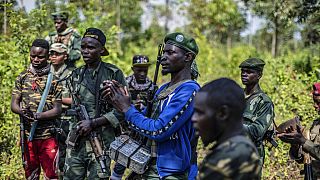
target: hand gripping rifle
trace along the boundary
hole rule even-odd
[[[97,132],[93,129],[89,134],[89,141],[95,156],[96,160],[98,161],[101,168],[102,173],[106,173],[107,172],[106,163],[105,165],[106,159],[106,155],[103,150],[102,148],[102,144]],[[77,100],[76,94],[72,93],[72,98],[75,103],[73,109],[67,111],[67,115],[71,115],[75,116],[80,120],[85,120],[92,121],[89,116],[87,111],[84,105],[80,104]],[[68,141],[68,145],[72,147],[76,146],[76,144],[78,140],[79,135],[77,131],[73,130],[70,133],[69,139]],[[67,83],[70,90],[71,90],[70,85]]]
[[[310,153],[304,153],[304,171],[305,177],[304,175],[304,180],[311,180],[313,179],[313,175],[311,162],[311,158],[309,154]],[[303,134],[308,141],[310,138],[310,132],[309,130],[305,130],[304,129]]]
[[[146,115],[147,117],[151,117],[153,102],[154,96],[156,92],[158,89],[157,82],[159,70],[160,65],[163,52],[163,44],[159,44],[158,49],[157,59],[156,63],[156,67],[154,75],[154,78],[152,84],[153,84],[153,88],[151,88],[148,90],[147,103]]]

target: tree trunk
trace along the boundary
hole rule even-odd
[[[230,30],[228,30],[227,35],[227,53],[229,57],[231,51],[232,45],[232,31]]]
[[[4,18],[3,25],[3,34],[6,35],[7,33],[7,20],[6,9],[6,5],[7,1],[5,0],[4,1],[4,10],[3,14]]]
[[[272,50],[271,52],[273,57],[276,57],[278,54],[278,33],[279,35],[278,27],[279,29],[278,25],[279,27],[278,23],[278,19],[279,18],[275,17],[274,22],[274,30],[272,36]]]
[[[165,34],[168,34],[169,28],[168,29],[169,15],[169,0],[166,0],[165,5]]]
[[[121,30],[121,16],[120,1],[122,0],[116,0],[117,4],[116,7],[117,5],[117,25],[120,30]],[[122,56],[121,41],[121,32],[118,33],[117,43],[117,47],[119,51],[119,52]]]

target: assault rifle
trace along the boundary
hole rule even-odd
[[[159,44],[158,49],[157,59],[156,63],[156,67],[154,75],[153,84],[153,88],[148,90],[147,103],[146,115],[147,117],[151,117],[153,102],[154,96],[156,92],[158,89],[157,82],[159,70],[160,65],[163,52],[163,44]]]
[[[24,123],[24,119],[22,115],[19,115],[20,121],[20,137],[21,153],[22,162],[24,169],[25,169],[27,165],[27,162],[30,161],[29,156],[29,152],[27,144],[25,143],[26,141],[25,130]]]
[[[99,162],[102,172],[105,173],[107,172],[106,163],[105,165],[106,159],[106,155],[103,150],[102,148],[102,144],[97,132],[94,130],[92,130],[89,135],[88,137],[89,137],[90,144],[93,150],[96,160]],[[68,110],[67,114],[70,115],[76,115],[78,119],[82,120],[86,120],[91,121],[91,120],[84,105],[78,104],[74,109],[70,110]],[[79,135],[77,131],[71,131],[70,137],[69,138],[68,145],[70,145],[72,147],[76,146],[76,144],[78,140]]]
[[[106,173],[107,171],[106,161],[107,157],[102,148],[102,144],[100,138],[98,134],[95,130],[93,130],[88,134],[90,144],[94,153],[96,160],[98,161],[101,168],[102,173]],[[67,86],[71,93],[72,98],[74,103],[72,106],[74,108],[67,110],[66,116],[76,116],[78,120],[85,120],[92,121],[89,116],[87,111],[84,105],[80,104],[76,95],[72,90],[70,84],[69,77],[71,77],[71,75],[65,78],[67,81]],[[79,136],[78,129],[72,129],[69,136],[67,141],[67,145],[72,147],[73,149],[77,144],[77,143]]]

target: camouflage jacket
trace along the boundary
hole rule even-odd
[[[17,77],[15,82],[15,86],[12,92],[12,95],[16,95],[21,96],[21,108],[29,108],[32,112],[36,112],[39,104],[40,104],[42,94],[45,88],[49,70],[44,75],[40,75],[32,71],[31,65],[27,70],[23,72]],[[61,101],[61,97],[62,87],[58,84],[56,80],[53,80],[51,84],[51,88],[47,97],[43,112],[47,111],[53,108],[53,101]],[[38,124],[35,133],[34,139],[46,139],[52,137],[52,134],[50,129],[54,127],[54,120],[42,120],[38,122]],[[26,134],[29,135],[31,127],[32,119],[25,119]]]
[[[244,127],[246,131],[258,149],[261,158],[264,158],[264,153],[263,138],[266,132],[270,127],[273,121],[274,117],[274,107],[273,103],[269,97],[259,88],[258,90],[248,97],[246,97],[246,107],[243,114]]]
[[[76,61],[80,59],[81,55],[81,50],[80,52],[81,46],[81,37],[79,33],[75,30],[72,28],[70,27],[61,33],[54,32],[50,32],[48,36],[45,39],[49,42],[49,46],[50,45],[54,43],[62,43],[66,45],[68,49],[68,62],[65,62],[69,64],[70,63],[74,64],[75,62]]]
[[[67,86],[66,81],[67,80],[64,80],[67,76],[71,74],[71,73],[74,68],[70,67],[66,67],[68,66],[65,64],[64,65],[60,67],[58,71],[55,71],[55,70],[52,65],[50,70],[53,74],[55,79],[59,80],[59,84],[61,85],[62,89],[62,98],[66,98],[71,97],[71,95]],[[70,107],[66,105],[62,105],[63,113],[64,114],[66,110],[70,108]],[[62,119],[70,119],[70,117],[63,116]]]
[[[138,84],[135,79],[134,75],[131,75],[125,78],[127,82],[129,87],[129,91],[131,96],[132,102],[132,104],[136,105],[139,101],[140,102],[144,105],[142,106],[146,106],[147,102],[148,91],[153,88],[153,85],[151,79],[150,81],[148,77],[146,80],[146,83],[142,84]],[[139,111],[143,110],[141,108],[136,106],[136,107]]]
[[[298,163],[303,163],[304,157],[302,154],[302,151],[308,152],[311,156],[312,162],[311,161],[313,172],[313,174],[315,178],[320,178],[320,119],[316,119],[312,124],[312,125],[310,129],[310,140],[307,140],[303,146],[299,149],[298,153],[294,153],[293,154],[294,149],[292,148],[290,148],[290,154],[291,158],[295,159]],[[297,157],[293,155],[296,154],[297,154]]]
[[[101,62],[96,69],[92,70],[87,68],[83,66],[74,70],[71,75],[70,79],[67,81],[70,83],[72,92],[76,98],[75,101],[73,98],[73,103],[77,102],[85,106],[87,111],[90,118],[94,118],[103,116],[107,119],[110,124],[102,127],[102,131],[104,140],[107,146],[114,138],[114,128],[119,126],[119,119],[123,118],[123,115],[119,113],[112,107],[106,104],[101,104],[100,109],[101,109],[100,114],[95,114],[97,113],[96,106],[96,95],[98,97],[100,92],[99,90],[103,87],[102,82],[105,80],[117,80],[120,84],[127,85],[122,71],[115,66],[109,63]],[[78,119],[74,119],[73,122],[81,121]],[[70,126],[74,127],[75,123]],[[101,99],[97,97],[100,101]]]
[[[254,144],[248,138],[243,135],[238,135],[225,140],[225,141],[215,145],[209,152],[199,167],[199,174],[197,179],[202,180],[213,180],[211,179],[220,180],[225,180],[230,179],[234,180],[247,179],[258,179],[258,175],[260,171],[259,156],[256,149]]]
[[[71,97],[69,90],[67,87],[66,82],[67,81],[62,79],[66,78],[69,74],[70,75],[72,71],[75,68],[70,67],[66,67],[68,66],[64,64],[65,65],[61,66],[59,70],[57,71],[56,72],[51,64],[51,71],[53,74],[55,79],[60,80],[60,85],[61,85],[63,90],[62,91],[62,97],[64,97],[62,98]]]

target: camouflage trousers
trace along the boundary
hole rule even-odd
[[[66,180],[80,179],[84,179],[86,178],[92,180],[105,179],[109,179],[110,175],[110,164],[111,160],[110,160],[109,156],[107,156],[106,165],[107,173],[102,173],[101,170],[99,163],[97,162],[93,152],[89,141],[81,140],[80,139],[79,145],[74,149],[67,147],[66,152],[66,156],[64,168],[64,175],[63,179]]]

